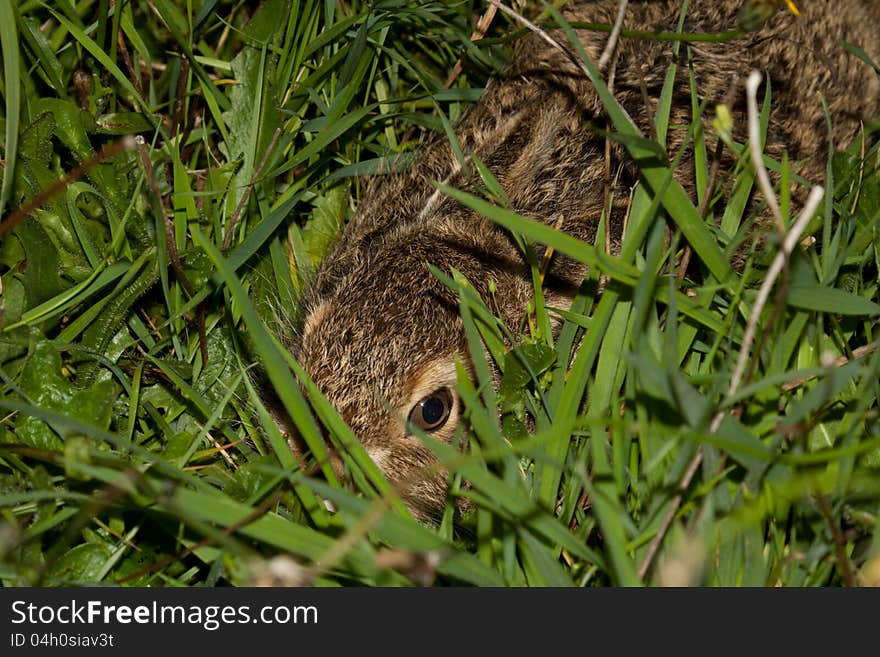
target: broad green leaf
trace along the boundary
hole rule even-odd
[[[873,316],[880,315],[880,305],[863,297],[840,289],[829,287],[793,287],[788,290],[787,301],[790,305],[801,309],[842,315],[863,316]]]

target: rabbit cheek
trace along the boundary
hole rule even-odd
[[[388,447],[372,446],[365,446],[365,451],[378,468],[385,474],[386,478],[392,478],[392,470],[390,467],[389,456],[391,451]]]
[[[405,504],[419,521],[431,524],[437,521],[445,508],[448,488],[448,475],[446,470],[438,468],[433,452],[416,438],[398,433],[398,440],[384,454],[380,468],[388,479],[396,488]]]
[[[426,524],[437,524],[441,517],[446,504],[448,484],[446,472],[430,475],[424,475],[420,478],[411,482],[401,493],[404,503],[418,520]]]

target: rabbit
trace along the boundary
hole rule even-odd
[[[456,362],[472,368],[456,296],[428,270],[428,262],[448,273],[452,267],[462,273],[486,301],[493,284],[492,306],[509,327],[520,326],[534,289],[529,269],[518,246],[506,231],[438,191],[433,180],[479,194],[479,174],[456,158],[448,139],[439,137],[425,145],[412,168],[374,177],[365,198],[303,296],[299,322],[282,338],[285,345],[348,424],[415,517],[426,523],[436,522],[447,503],[448,476],[411,427],[451,444],[463,408],[456,391]],[[606,136],[606,115],[592,84],[571,59],[532,34],[520,40],[508,69],[489,83],[481,100],[467,112],[455,131],[463,152],[476,154],[498,179],[515,211],[593,243],[606,199]],[[859,46],[876,61],[880,53],[880,3],[873,0],[803,1],[799,17],[783,7],[761,28],[726,43],[691,43],[692,63],[700,97],[708,99],[710,108],[723,101],[735,79],[744,80],[753,68],[768,73],[774,95],[765,151],[779,159],[786,150],[792,162],[804,161],[799,173],[813,183],[824,179],[828,134],[820,93],[827,101],[836,146],[849,145],[878,107],[880,84],[871,66],[844,51],[841,39]],[[620,37],[615,60],[604,74],[613,76],[613,93],[645,135],[650,135],[655,108],[674,52],[672,42]],[[675,32],[680,18],[681,0],[630,1],[623,25],[629,30]],[[684,32],[721,32],[736,27],[743,0],[691,2],[684,19]],[[584,276],[584,268],[557,254],[543,282],[548,305],[567,308]],[[667,148],[671,154],[685,141],[684,127],[691,122],[691,92],[686,65],[678,67]],[[567,20],[614,24],[618,0],[576,2],[564,14]],[[611,165],[624,199],[639,175],[622,147],[611,143]],[[576,34],[594,62],[606,47],[608,33],[580,29]],[[609,220],[612,252],[619,248],[625,207],[612,206]],[[732,108],[739,142],[746,142],[743,94],[737,91]],[[693,196],[694,184],[685,159],[678,179]],[[550,32],[562,44],[568,43],[562,31]],[[680,63],[686,64],[686,46],[680,46]],[[712,133],[708,110],[702,120]]]

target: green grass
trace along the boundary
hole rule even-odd
[[[0,4],[4,146],[0,206],[4,223],[36,197],[39,207],[0,242],[0,410],[0,580],[5,585],[67,585],[86,582],[179,586],[273,582],[278,565],[293,559],[296,575],[280,582],[328,585],[556,585],[659,584],[828,586],[866,584],[880,557],[876,532],[880,510],[880,354],[877,233],[880,228],[878,150],[868,140],[831,159],[826,202],[809,228],[817,244],[796,254],[768,308],[761,314],[746,381],[732,393],[728,388],[756,297],[778,244],[753,249],[748,199],[754,185],[747,150],[736,166],[718,175],[732,191],[715,222],[699,214],[715,138],[690,125],[700,196],[691,199],[670,175],[678,154],[641,172],[649,184],[636,189],[622,253],[616,257],[505,210],[498,182],[475,160],[491,195],[485,199],[442,188],[521,237],[526,252],[538,241],[591,267],[556,339],[539,289],[528,327],[504,327],[456,272],[434,270],[459,296],[477,378],[460,377],[468,451],[421,437],[453,473],[453,496],[469,497],[474,511],[430,528],[414,521],[335,410],[318,396],[311,408],[298,385],[312,386],[275,335],[294,312],[297,298],[363,195],[362,175],[377,172],[435,132],[447,132],[504,62],[514,26],[499,14],[483,43],[470,43],[472,3],[268,1],[256,16],[239,3],[109,3],[83,2]],[[270,384],[311,452],[303,464],[292,454],[258,392]],[[595,78],[619,139],[638,157],[666,149],[640,139]],[[700,275],[681,280],[676,275],[686,240]],[[323,458],[329,447],[343,455],[347,480],[341,483]],[[667,95],[655,118],[660,140],[669,132]],[[112,153],[122,135],[141,135],[143,145]],[[780,191],[786,226],[800,210]],[[445,90],[447,76],[462,55],[465,71]],[[728,264],[736,248],[749,256],[741,271]],[[503,373],[500,390],[492,389],[490,357]],[[788,164],[766,161],[787,180]]]

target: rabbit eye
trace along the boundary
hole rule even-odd
[[[452,408],[452,394],[448,388],[442,388],[421,399],[412,409],[409,416],[409,422],[414,426],[425,431],[432,432],[443,426],[448,419]]]

